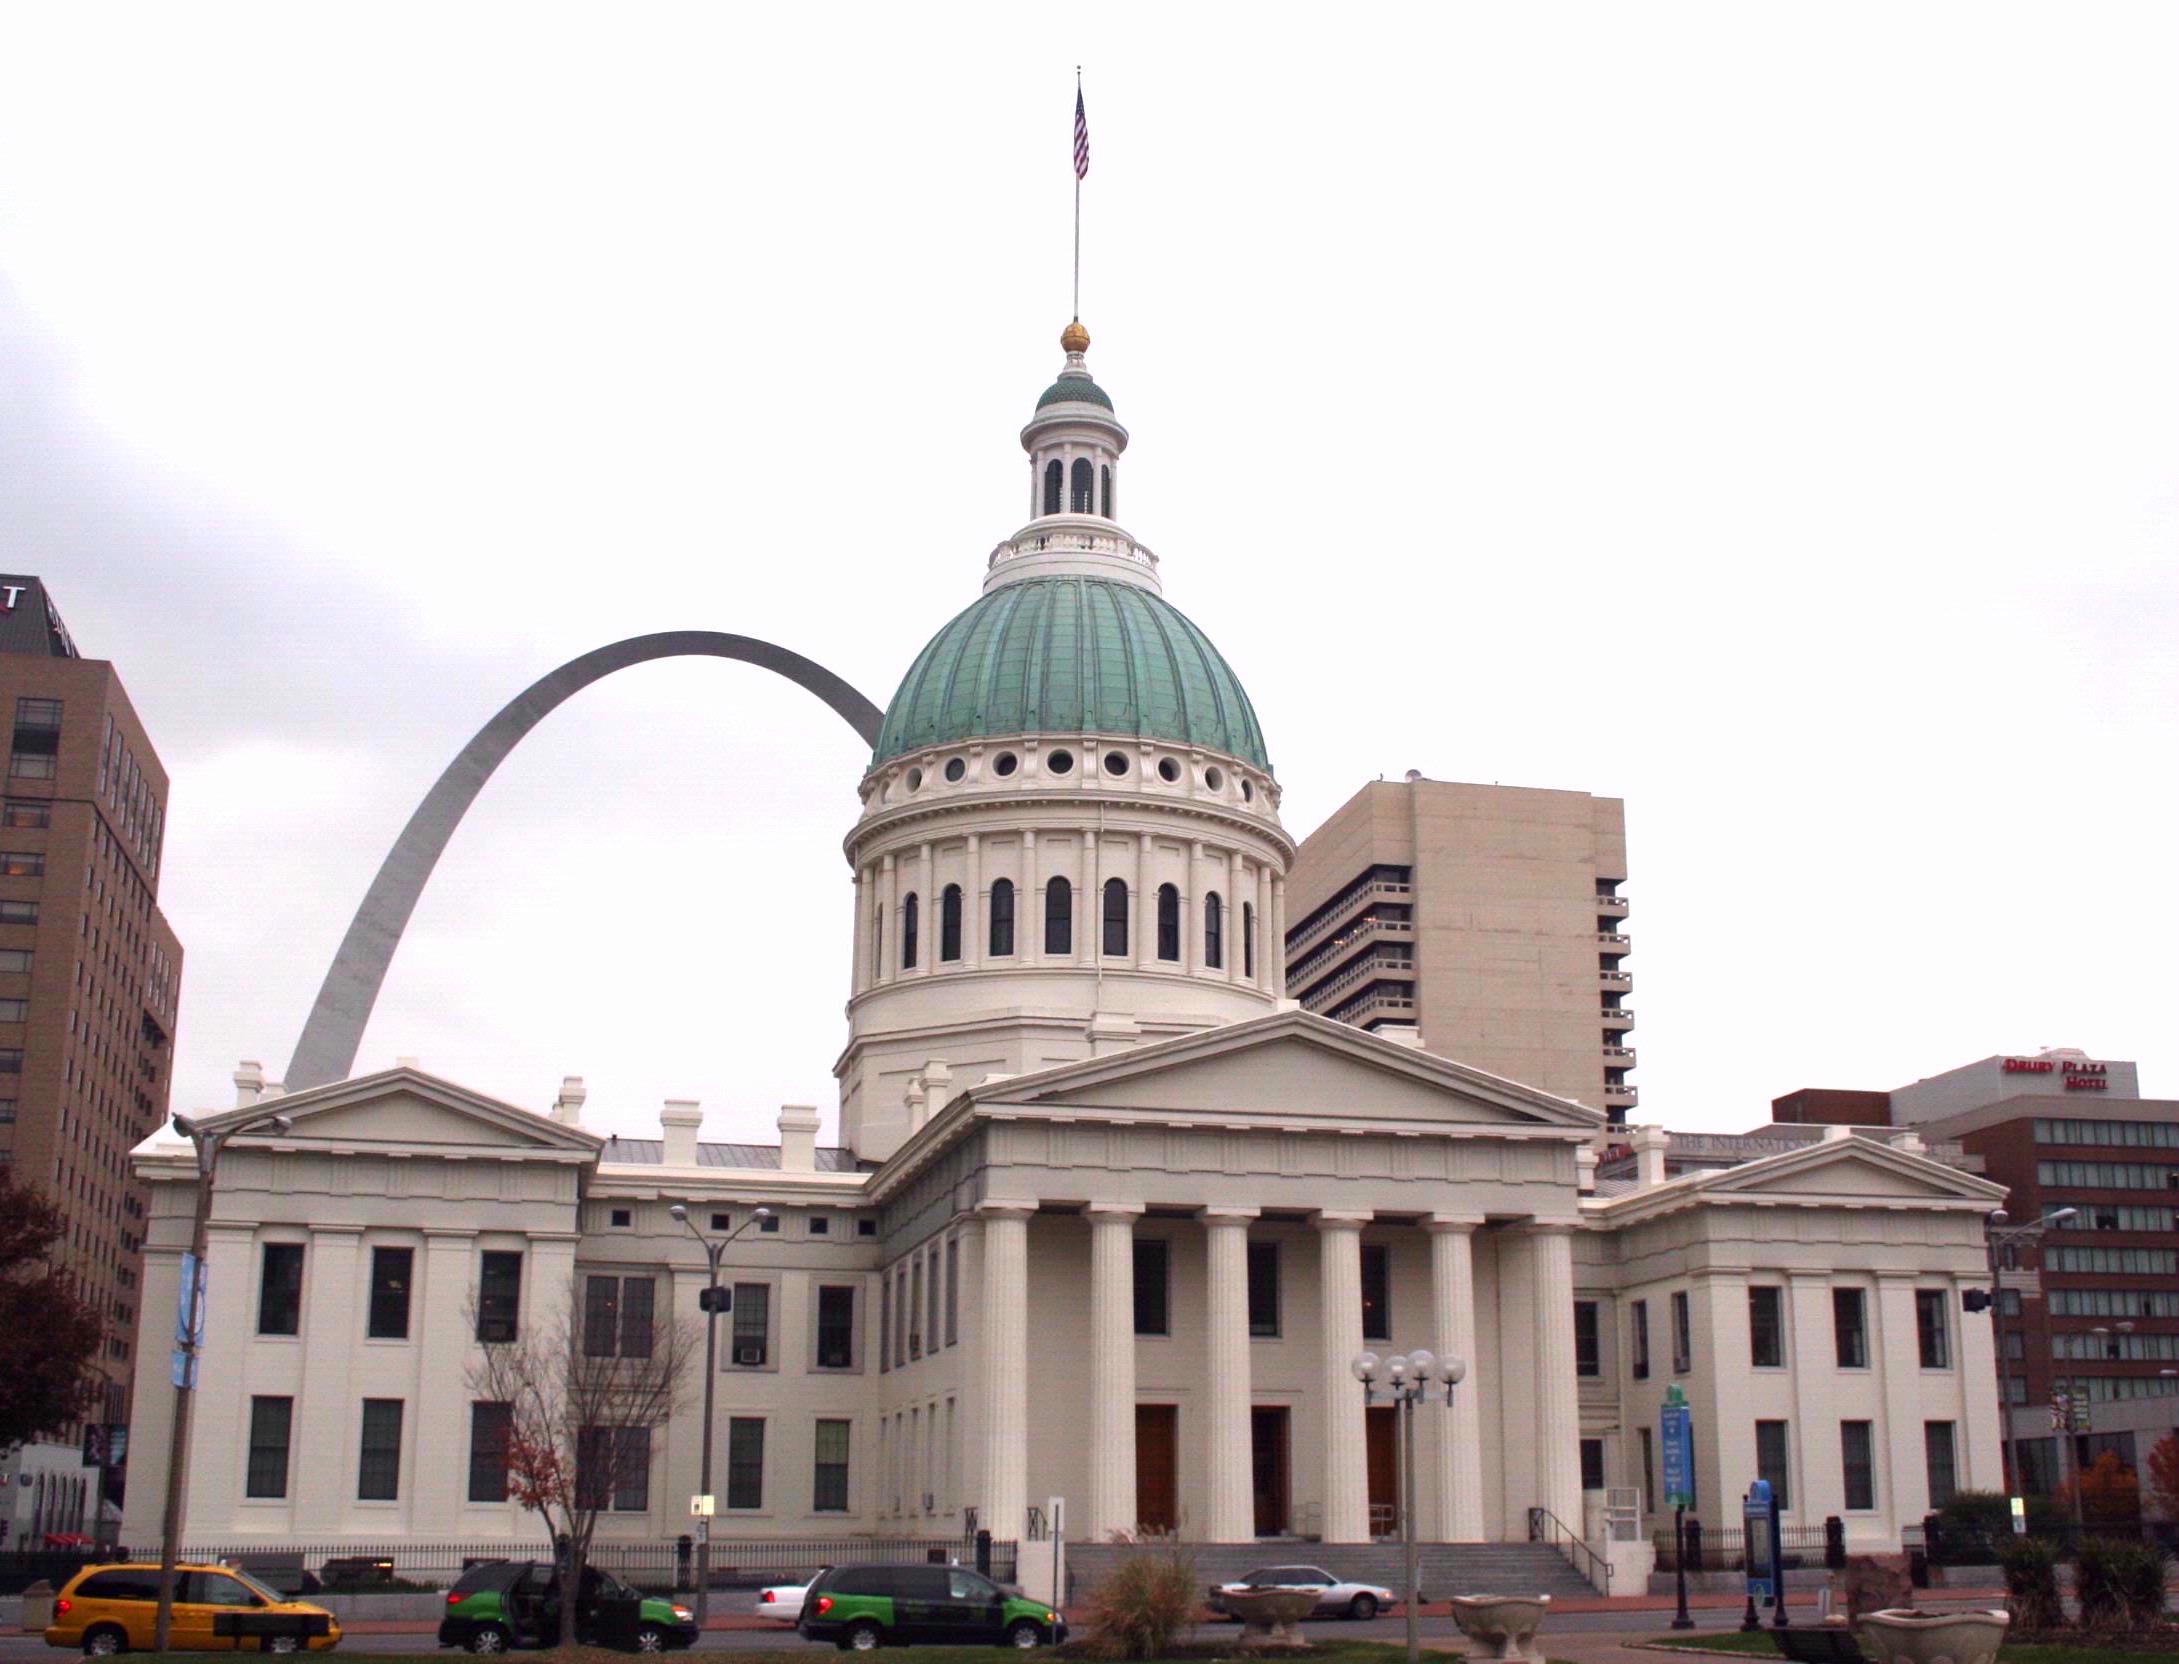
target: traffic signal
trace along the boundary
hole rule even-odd
[[[1970,1288],[1962,1291],[1962,1301],[1964,1310],[1971,1313],[1989,1310],[1993,1304],[1993,1297],[1990,1291],[1976,1288]]]
[[[699,1292],[699,1307],[702,1312],[731,1312],[732,1290],[726,1286],[707,1287]]]

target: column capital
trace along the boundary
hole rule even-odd
[[[1084,1210],[1094,1223],[1131,1223],[1142,1216],[1145,1210],[1143,1204],[1132,1202],[1090,1202]]]
[[[1425,1217],[1423,1222],[1426,1229],[1434,1234],[1471,1234],[1485,1223],[1483,1216],[1434,1213]]]
[[[1349,1230],[1358,1232],[1364,1227],[1374,1222],[1374,1212],[1366,1210],[1318,1210],[1310,1215],[1310,1223],[1320,1231]]]
[[[1244,1227],[1260,1218],[1261,1210],[1253,1207],[1221,1206],[1206,1206],[1200,1210],[1200,1216],[1206,1225],[1239,1225]]]
[[[1001,1219],[1026,1219],[1038,1211],[1037,1203],[1030,1201],[1000,1199],[989,1199],[977,1204],[974,1211],[978,1217],[986,1220]]]

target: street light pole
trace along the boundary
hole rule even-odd
[[[187,1115],[172,1116],[172,1129],[192,1142],[199,1174],[186,1276],[192,1279],[183,1291],[185,1303],[177,1329],[173,1407],[163,1514],[161,1562],[152,1649],[163,1653],[169,1645],[179,1543],[184,1514],[189,1436],[207,1305],[206,1258],[217,1160],[228,1138],[267,1127],[282,1134],[293,1128],[290,1116],[269,1113],[223,1129],[209,1130]]]
[[[719,1239],[711,1237],[696,1228],[685,1205],[675,1203],[668,1212],[698,1240],[708,1259],[708,1282],[701,1303],[705,1316],[706,1348],[700,1479],[701,1495],[713,1496],[713,1431],[716,1372],[716,1320],[723,1307],[719,1278],[721,1259],[726,1248],[752,1225],[772,1216],[771,1208],[758,1206],[743,1224]],[[708,1619],[710,1544],[710,1518],[704,1517],[698,1524],[696,1614],[699,1633]]]
[[[2065,1208],[2050,1213],[2034,1224],[2009,1225],[2004,1210],[1993,1210],[1986,1219],[1986,1250],[1991,1279],[1991,1305],[1994,1344],[1998,1355],[2001,1420],[2005,1465],[2010,1487],[2025,1496],[2025,1476],[2020,1470],[2009,1388],[2011,1374],[2004,1344],[2005,1295],[2009,1292],[2004,1285],[2003,1271],[2015,1269],[2020,1246],[2037,1246],[2047,1230],[2076,1215],[2077,1208]]]
[[[1404,1548],[1404,1587],[1401,1598],[1406,1617],[1407,1664],[1418,1664],[1420,1649],[1419,1602],[1419,1543],[1415,1526],[1416,1467],[1415,1408],[1434,1387],[1443,1386],[1446,1406],[1452,1405],[1454,1389],[1466,1374],[1465,1362],[1454,1358],[1439,1359],[1425,1349],[1383,1360],[1367,1350],[1354,1358],[1349,1367],[1362,1386],[1365,1405],[1380,1397],[1396,1405],[1401,1442],[1400,1526]]]

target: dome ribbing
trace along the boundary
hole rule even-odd
[[[1088,577],[1058,576],[1007,583],[986,594],[942,628],[913,663],[889,706],[872,759],[873,766],[922,747],[975,739],[1030,733],[1132,735],[1221,752],[1269,771],[1263,737],[1247,695],[1218,651],[1197,627],[1156,593],[1137,584]]]

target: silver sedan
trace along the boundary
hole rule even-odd
[[[1313,1587],[1322,1589],[1315,1612],[1315,1616],[1337,1616],[1363,1620],[1374,1618],[1380,1610],[1396,1602],[1394,1591],[1380,1586],[1340,1579],[1318,1566],[1286,1565],[1255,1569],[1234,1582],[1210,1587],[1209,1604],[1219,1613],[1231,1615],[1223,1597],[1229,1592],[1240,1593],[1265,1589]]]

